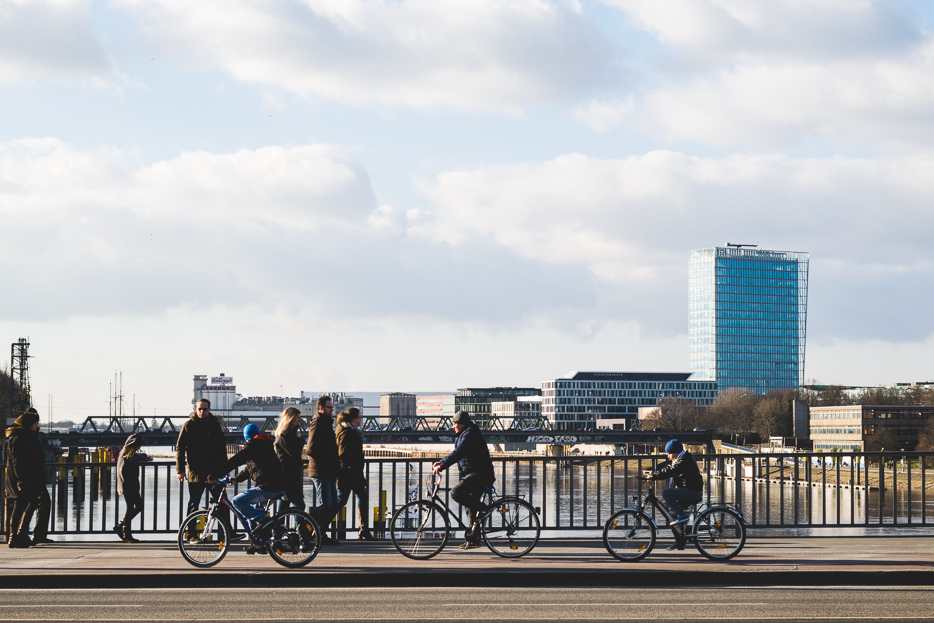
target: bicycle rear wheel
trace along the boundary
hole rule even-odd
[[[398,509],[391,519],[390,534],[393,544],[400,553],[409,558],[422,560],[431,558],[440,553],[446,544],[449,536],[450,522],[446,512],[430,500],[418,500],[407,504]]]
[[[746,531],[744,523],[740,515],[732,509],[725,507],[713,507],[701,513],[693,525],[693,531],[695,535],[695,545],[700,553],[711,560],[727,560],[738,554],[743,547],[746,539]]]
[[[604,526],[603,539],[607,551],[617,559],[623,561],[637,561],[642,559],[650,553],[656,541],[656,533],[654,525],[647,515],[630,509],[624,509],[611,516]]]
[[[269,555],[280,565],[291,568],[296,568],[304,566],[314,559],[320,548],[321,533],[314,519],[306,513],[297,509],[288,509],[276,515],[273,519],[267,545]]]
[[[491,505],[488,513],[482,522],[482,533],[484,541],[493,552],[500,556],[510,558],[523,556],[534,548],[539,539],[541,529],[539,517],[534,507],[523,499],[508,498],[498,500]]]
[[[215,516],[208,518],[208,510],[200,509],[190,514],[182,523],[178,532],[178,548],[185,559],[192,565],[203,568],[210,567],[220,562],[229,550],[231,529],[225,520]]]

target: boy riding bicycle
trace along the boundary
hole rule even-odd
[[[694,457],[684,449],[683,444],[678,439],[672,439],[667,443],[665,448],[668,458],[668,463],[664,464],[658,469],[651,472],[645,478],[649,481],[659,478],[670,478],[673,485],[663,490],[662,496],[669,510],[674,518],[669,525],[677,536],[676,543],[667,549],[684,549],[685,544],[680,530],[689,518],[683,507],[699,503],[703,498],[703,480]]]

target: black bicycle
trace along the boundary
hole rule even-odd
[[[637,561],[646,557],[652,550],[656,542],[658,527],[650,515],[644,512],[649,505],[654,506],[668,522],[677,543],[693,542],[700,553],[711,560],[727,560],[737,555],[743,548],[746,538],[746,529],[741,513],[730,506],[717,505],[698,510],[696,504],[688,507],[689,520],[685,523],[672,525],[672,516],[655,495],[653,482],[643,498],[632,496],[632,500],[636,507],[623,509],[612,515],[605,524],[603,532],[603,541],[608,552],[620,561]]]
[[[444,502],[439,494],[442,479],[440,475],[431,475],[426,482],[427,497],[409,502],[397,510],[391,519],[390,530],[391,540],[398,551],[405,556],[414,559],[429,559],[440,553],[447,543],[452,530],[450,518],[454,518],[457,523],[454,531],[470,529],[461,520]],[[513,496],[496,497],[495,488],[490,486],[484,493],[482,499],[489,509],[477,519],[480,523],[482,538],[489,549],[500,556],[510,558],[520,557],[532,550],[539,540],[540,532],[539,510],[521,498]]]
[[[216,501],[206,509],[196,510],[185,518],[178,531],[178,548],[185,559],[192,565],[203,568],[215,565],[223,559],[229,550],[232,530],[226,517],[218,515],[219,507],[226,507],[241,521],[250,542],[244,550],[249,554],[269,554],[278,564],[292,568],[305,566],[315,557],[320,548],[321,534],[317,524],[311,516],[297,508],[289,508],[276,514],[255,528],[251,527],[250,523],[231,503],[226,493],[226,489],[222,489]],[[217,480],[226,486],[231,483],[229,478]],[[267,501],[267,509],[276,499]]]

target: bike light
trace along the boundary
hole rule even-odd
[[[540,507],[535,507],[535,509],[534,509],[536,514],[539,515],[541,514],[541,510]]]

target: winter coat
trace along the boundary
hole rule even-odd
[[[257,487],[269,492],[286,492],[286,482],[279,459],[274,449],[274,438],[268,433],[259,433],[247,442],[238,453],[222,464],[213,476],[218,477],[226,474],[240,465],[246,465],[246,469],[235,476],[234,481],[241,482],[251,477]]]
[[[200,418],[192,412],[189,421],[185,422],[180,431],[176,445],[176,469],[179,474],[184,474],[187,460],[187,477],[190,482],[199,482],[204,481],[207,475],[212,473],[219,474],[217,467],[227,459],[226,438],[220,422],[213,414]]]
[[[454,450],[446,457],[440,461],[444,470],[450,467],[454,462],[458,463],[461,479],[471,474],[493,474],[493,466],[487,445],[481,431],[475,424],[471,423],[468,427],[459,433],[456,439]]]
[[[338,485],[340,489],[356,489],[362,486],[366,486],[365,467],[365,458],[363,450],[363,438],[361,432],[349,424],[343,423],[338,426],[336,433],[336,440],[339,458]]]
[[[139,464],[152,460],[149,456],[137,450],[128,458],[124,457],[127,450],[126,444],[120,451],[117,462],[117,490],[119,495],[123,495],[127,492],[134,493],[138,496],[140,493]]]
[[[274,444],[274,448],[282,469],[286,485],[286,494],[289,502],[298,503],[304,499],[303,488],[303,464],[302,453],[304,442],[296,431],[290,431],[285,434],[276,438]]]
[[[22,426],[15,424],[6,429],[7,459],[5,485],[5,496],[13,500],[23,494],[31,496],[36,494],[40,488],[45,486],[47,482],[44,457],[41,442],[37,433]]]
[[[703,492],[703,481],[696,461],[692,455],[685,450],[673,461],[665,464],[658,469],[652,472],[653,478],[669,478],[673,479],[675,488],[685,488],[699,492]]]
[[[309,436],[305,449],[305,453],[308,459],[308,476],[315,478],[325,478],[336,479],[338,474],[339,462],[338,452],[332,417],[323,413],[318,413],[313,418],[309,427]]]

